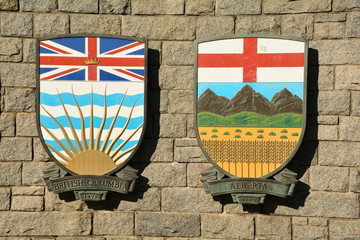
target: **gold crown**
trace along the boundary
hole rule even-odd
[[[89,59],[85,59],[85,64],[91,65],[95,65],[99,64],[100,60],[96,58],[87,58]]]

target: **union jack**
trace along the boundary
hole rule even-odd
[[[40,69],[40,80],[63,80],[86,81],[144,81],[144,43],[132,40],[114,38],[98,37],[69,37],[67,38],[60,38],[40,41],[40,55],[39,59]]]

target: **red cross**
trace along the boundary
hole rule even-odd
[[[198,67],[201,68],[210,67],[214,68],[219,67],[243,67],[243,82],[256,82],[257,76],[257,67],[304,67],[304,53],[257,53],[257,38],[244,38],[244,49],[243,53],[235,53],[213,54],[198,54]]]
[[[87,66],[88,76],[89,81],[97,81],[97,66],[119,66],[123,67],[132,66],[130,67],[139,66],[144,66],[144,58],[134,58],[128,57],[124,58],[118,57],[98,57],[98,46],[96,37],[87,37],[87,57],[65,56],[40,56],[40,65],[58,65],[81,66]],[[107,53],[108,54],[114,54],[142,44],[141,42],[136,42],[132,44],[121,48],[119,48]],[[64,50],[55,47],[47,44],[41,41],[41,45],[57,51],[63,54],[72,54]],[[95,59],[99,61],[98,64],[86,64],[85,61],[90,59]],[[63,74],[74,70],[74,68],[60,73]],[[53,78],[57,76],[53,75],[47,78]],[[114,69],[120,72],[123,71],[120,69]]]

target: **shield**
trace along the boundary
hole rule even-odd
[[[306,104],[306,69],[307,43],[304,39],[262,36],[236,36],[227,38],[197,41],[196,104],[196,114],[197,138],[205,154],[214,167],[230,177],[245,178],[266,178],[279,172],[295,154],[302,140],[305,128]]]
[[[133,156],[141,141],[144,132],[146,75],[146,43],[138,39],[128,38],[89,36],[82,36],[70,37],[66,36],[55,38],[38,40],[38,100],[37,112],[39,133],[43,144],[48,153],[58,165],[71,174],[88,175],[99,175],[110,174],[122,168],[129,159]]]

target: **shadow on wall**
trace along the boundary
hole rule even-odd
[[[135,188],[135,192],[126,195],[109,191],[106,201],[94,202],[90,201],[86,202],[88,208],[96,210],[114,210],[120,207],[121,201],[136,202],[140,199],[142,199],[144,194],[149,188],[148,179],[140,175],[143,171],[150,163],[150,159],[155,150],[157,145],[160,128],[159,120],[160,116],[160,93],[158,73],[160,68],[159,51],[154,49],[148,49],[148,70],[147,77],[147,104],[146,123],[144,137],[138,148],[142,150],[136,153],[127,165],[133,167],[138,170],[138,174],[139,178]],[[59,198],[67,202],[75,201],[74,193],[65,193],[59,194]]]
[[[299,180],[292,196],[285,199],[269,195],[266,196],[265,204],[255,205],[243,204],[243,210],[254,213],[270,214],[275,212],[275,211],[279,205],[297,209],[305,205],[307,196],[310,194],[310,188],[308,184],[308,173],[307,171],[312,164],[317,164],[318,130],[317,115],[318,117],[318,108],[317,103],[319,90],[318,85],[319,68],[318,61],[318,50],[309,48],[308,55],[307,93],[307,106],[306,128],[304,137],[299,149],[293,158],[286,167],[290,170],[296,173]],[[219,201],[224,205],[229,203],[233,203],[231,196],[225,196],[221,197],[215,197],[214,199]]]

